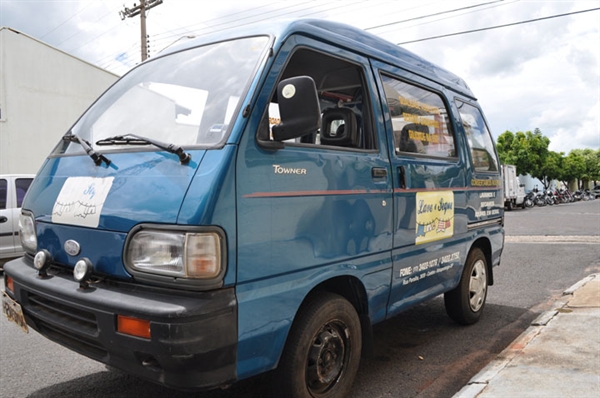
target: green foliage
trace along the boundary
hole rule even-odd
[[[543,175],[542,168],[548,156],[548,147],[550,142],[549,138],[544,136],[539,129],[535,129],[533,133],[531,131],[514,133],[506,131],[498,137],[497,149],[502,164],[511,164],[516,166],[518,174],[530,174],[535,177],[539,175]]]
[[[540,166],[537,171],[537,175],[531,174],[540,180],[543,184],[546,190],[550,185],[552,180],[560,179],[562,175],[563,171],[563,153],[558,153],[553,151],[549,151],[544,161]]]
[[[572,167],[572,171],[574,178],[584,183],[584,184],[592,180],[595,184],[600,178],[600,149],[593,151],[595,150],[589,149],[574,149],[568,155],[573,157],[574,161],[568,167]]]
[[[579,154],[578,150],[572,150],[563,160],[563,171],[560,180],[567,184],[571,181],[579,180],[585,172],[585,167],[584,160],[581,154]]]
[[[505,131],[498,138],[496,147],[502,164],[511,164],[516,166],[518,175],[530,174],[541,181],[547,189],[551,181],[556,179],[566,183],[577,180],[583,182],[592,181],[596,183],[600,178],[600,149],[574,149],[567,155],[547,150],[551,140],[542,134],[540,130],[536,128],[534,132],[528,131],[514,133],[510,131]]]

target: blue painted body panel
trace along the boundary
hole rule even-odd
[[[334,264],[325,265],[318,268],[303,268],[293,273],[277,275],[270,278],[239,284],[237,290],[239,309],[239,322],[238,377],[245,378],[272,368],[278,358],[297,310],[308,292],[321,282],[343,276],[351,276],[368,283],[367,294],[372,303],[388,302],[390,258],[388,253],[381,253],[373,256],[362,257]],[[240,263],[240,268],[245,264]]]
[[[501,210],[500,186],[473,187],[471,181],[495,181],[496,174],[475,174],[471,170],[464,131],[452,102],[456,96],[472,102],[473,95],[461,79],[409,52],[362,31],[339,24],[311,20],[281,24],[277,23],[199,38],[165,52],[161,57],[187,48],[234,37],[268,34],[273,38],[272,55],[261,64],[241,102],[244,113],[234,115],[231,133],[221,148],[189,150],[193,161],[182,166],[174,155],[159,151],[122,150],[105,153],[112,163],[98,167],[86,155],[49,157],[30,188],[23,208],[36,216],[39,247],[49,250],[56,260],[71,267],[80,257],[89,257],[101,274],[120,279],[133,279],[124,267],[122,256],[127,234],[140,223],[186,226],[217,226],[225,232],[227,253],[224,286],[235,286],[238,310],[237,378],[242,379],[276,367],[297,311],[308,293],[324,282],[339,277],[349,277],[364,289],[368,303],[368,317],[375,324],[415,304],[457,287],[468,252],[475,241],[482,238],[492,246],[492,265],[499,265],[504,235],[501,223],[477,229],[473,225],[481,220],[481,192],[491,192]],[[283,68],[296,47],[313,48],[360,66],[365,71],[364,82],[373,115],[372,125],[377,141],[376,149],[351,151],[289,145],[279,150],[266,150],[256,142],[258,128]],[[439,91],[448,103],[456,135],[457,157],[449,160],[397,156],[393,151],[391,123],[378,73],[382,70]],[[52,209],[66,178],[80,176],[115,178],[96,228],[52,224]],[[450,238],[416,245],[418,193],[450,192],[453,198],[454,232]],[[76,238],[85,250],[76,258],[64,254],[64,240]],[[407,187],[400,187],[400,170],[405,170]],[[374,178],[374,169],[386,170],[385,177]],[[279,173],[282,169],[301,170],[294,174]],[[500,209],[490,219],[503,217]]]
[[[127,232],[138,223],[142,222],[176,224],[180,208],[193,176],[206,151],[202,150],[191,151],[192,161],[186,165],[181,165],[176,156],[163,152],[141,152],[107,153],[111,161],[110,165],[95,166],[92,160],[86,156],[67,156],[50,158],[40,171],[31,187],[32,193],[23,204],[23,209],[33,211],[37,220],[50,222],[52,218],[52,209],[66,179],[70,177],[86,176],[93,177],[114,177],[113,185],[104,205],[99,224],[97,229],[123,232]]]
[[[122,262],[123,245],[127,234],[131,228],[140,223],[176,224],[179,211],[191,181],[206,151],[198,150],[192,152],[192,161],[187,165],[181,165],[175,156],[162,152],[131,152],[106,154],[112,160],[110,165],[97,167],[88,156],[70,156],[49,158],[31,186],[32,192],[23,204],[23,210],[31,211],[39,224],[38,229],[39,249],[45,248],[49,250],[53,257],[68,266],[74,266],[75,262],[82,257],[99,260],[95,264],[99,272],[121,278],[130,278]],[[78,226],[52,224],[52,210],[65,181],[70,177],[79,176],[106,177],[114,177],[112,188],[104,203],[98,227],[94,229]],[[62,246],[67,239],[76,239],[81,244],[84,251],[77,257],[70,257],[66,255]]]

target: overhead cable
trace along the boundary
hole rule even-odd
[[[388,23],[366,28],[363,30],[372,30],[393,25],[412,21],[422,19],[454,12],[460,11],[473,8],[479,7],[504,1],[505,0],[497,0],[489,2],[477,4],[465,7],[440,12],[421,16],[407,19],[399,21]]]
[[[424,41],[455,36],[460,35],[484,31],[507,27],[523,24],[541,21],[555,18],[568,16],[583,13],[600,10],[600,7],[596,8],[555,15],[539,18],[516,22],[507,24],[499,25],[483,28],[464,31],[441,35],[420,39],[397,43],[397,45],[402,45],[414,43]]]

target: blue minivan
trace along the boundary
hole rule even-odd
[[[204,36],[146,61],[122,77],[93,104],[61,139],[38,172],[21,209],[20,227],[25,256],[6,264],[2,312],[11,320],[81,354],[156,383],[180,389],[214,389],[276,368],[273,384],[281,397],[342,397],[349,391],[362,355],[371,346],[372,326],[414,305],[443,294],[448,315],[459,324],[472,324],[479,319],[504,246],[503,200],[499,162],[487,124],[474,95],[462,79],[408,51],[361,30],[341,24],[313,19],[248,27]]]

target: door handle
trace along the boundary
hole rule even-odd
[[[387,176],[387,170],[386,168],[378,167],[373,167],[372,170],[372,178],[378,178],[376,179],[386,178]]]
[[[4,222],[8,221],[8,218],[4,216],[0,216],[0,223],[4,223]]]
[[[406,179],[406,170],[404,166],[399,166],[398,168],[399,182],[399,186],[401,189],[405,189],[407,188]]]

